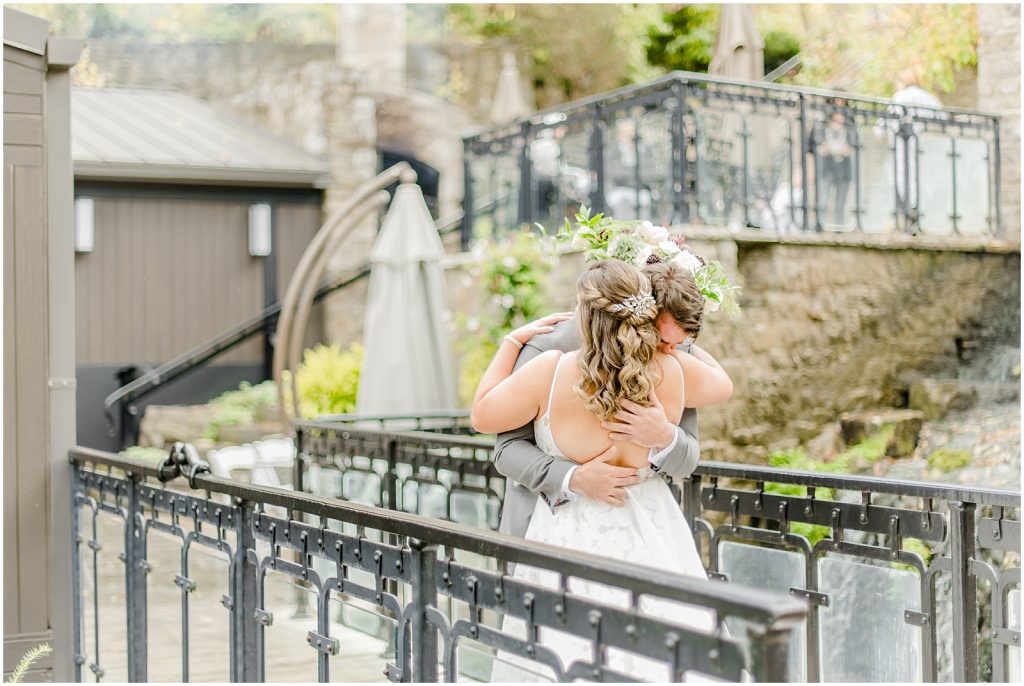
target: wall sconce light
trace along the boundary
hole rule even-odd
[[[82,197],[74,200],[74,248],[76,253],[91,253],[94,248],[94,199]]]
[[[248,221],[248,229],[249,251],[250,255],[256,257],[265,257],[271,254],[272,246],[272,209],[270,203],[257,203],[249,206]]]

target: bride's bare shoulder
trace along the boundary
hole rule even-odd
[[[661,372],[659,381],[656,385],[656,391],[659,400],[665,409],[668,418],[677,420],[682,412],[685,386],[683,373],[679,363],[672,355],[657,353],[655,360],[659,364]]]

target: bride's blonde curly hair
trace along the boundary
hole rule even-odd
[[[593,264],[578,278],[576,318],[582,343],[576,360],[582,377],[574,389],[584,402],[586,409],[605,419],[612,417],[620,408],[620,401],[627,399],[642,405],[649,405],[649,392],[657,383],[658,369],[654,359],[660,339],[655,326],[658,307],[651,296],[651,283],[647,276],[628,263],[617,260],[604,260]]]

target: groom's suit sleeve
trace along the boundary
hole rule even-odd
[[[658,471],[674,478],[684,478],[689,476],[698,465],[700,457],[699,444],[697,438],[681,426],[676,426],[677,437],[674,444],[667,454],[660,458],[655,466]]]
[[[539,449],[536,445],[533,422],[512,431],[502,433],[497,436],[493,460],[496,470],[507,478],[517,482],[529,490],[541,496],[549,506],[554,507],[560,504],[562,485],[569,470],[578,464],[565,458],[550,455]],[[514,369],[518,369],[543,351],[528,343],[520,353]]]

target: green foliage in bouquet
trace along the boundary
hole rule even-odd
[[[739,313],[738,296],[742,288],[730,282],[719,262],[706,260],[696,255],[685,246],[685,237],[670,235],[667,228],[655,225],[648,221],[623,221],[601,214],[591,215],[589,208],[582,206],[576,216],[576,227],[567,219],[557,236],[558,240],[570,243],[573,248],[584,250],[587,260],[619,259],[641,267],[651,263],[668,262],[680,265],[692,273],[709,311],[714,312],[721,308],[734,315]]]

